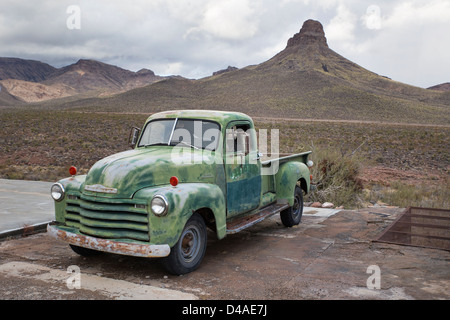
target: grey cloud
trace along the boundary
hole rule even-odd
[[[321,21],[325,28],[330,48],[370,70],[410,84],[428,86],[447,81],[450,66],[446,54],[450,48],[445,40],[445,30],[450,30],[450,1],[416,1],[412,3],[404,1],[306,0],[155,0],[113,1],[63,0],[23,1],[1,0],[0,21],[0,56],[11,56],[40,60],[55,66],[72,63],[81,58],[96,59],[135,71],[141,68],[149,68],[162,75],[173,73],[192,78],[198,78],[210,75],[215,71],[231,65],[239,67],[260,63],[269,59],[285,47],[288,38],[300,30],[303,21],[312,18]],[[66,23],[69,16],[65,10],[71,5],[79,6],[81,10],[81,30],[68,30]],[[374,20],[367,15],[379,8],[380,20]],[[415,25],[412,15],[419,15],[421,23]],[[430,34],[442,37],[440,42],[433,38]]]

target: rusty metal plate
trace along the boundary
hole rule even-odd
[[[395,244],[421,247],[450,250],[450,210],[429,208],[413,207],[408,207],[391,225],[374,240],[376,242],[381,242]]]

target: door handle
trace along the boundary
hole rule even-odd
[[[255,160],[260,160],[263,155],[263,154],[258,152],[256,158],[252,159]]]

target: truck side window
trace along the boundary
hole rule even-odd
[[[242,125],[237,125],[227,129],[226,143],[227,151],[228,152],[247,155],[249,152],[249,142],[250,136],[247,132],[250,126],[246,124],[240,124]]]

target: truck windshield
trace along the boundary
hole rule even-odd
[[[148,122],[142,134],[138,147],[142,147],[156,145],[163,145],[185,147],[190,147],[196,149],[204,149],[212,151],[215,151],[218,145],[220,134],[220,128],[218,124],[211,121],[187,119],[159,119]]]

